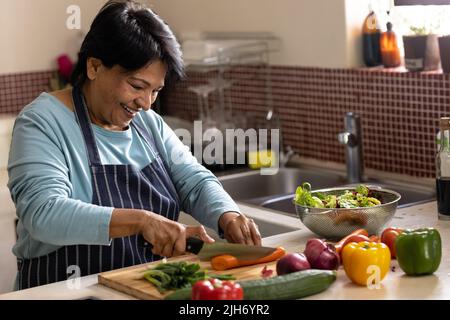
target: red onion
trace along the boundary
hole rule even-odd
[[[305,255],[301,253],[291,253],[284,256],[277,262],[276,266],[277,274],[282,275],[291,273],[304,270],[311,268],[309,263]]]
[[[316,269],[331,270],[337,270],[340,264],[339,257],[333,245],[319,239],[310,239],[307,243],[304,253],[308,260],[312,268]]]

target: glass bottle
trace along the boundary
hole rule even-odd
[[[436,135],[436,146],[437,150],[436,151],[438,152],[440,148],[441,144],[441,132],[439,129]],[[448,131],[447,130],[444,134],[445,143],[449,143],[450,139],[450,132]]]
[[[375,13],[369,5],[369,13],[365,19],[363,25],[362,35],[363,47],[363,58],[365,65],[370,67],[382,65],[380,45],[380,40],[381,30],[379,26],[378,19]]]
[[[440,120],[440,145],[439,150],[436,157],[436,187],[437,195],[438,215],[439,219],[444,220],[450,220],[450,149],[449,140],[445,138],[449,136],[450,128],[450,117],[442,117]]]
[[[387,68],[392,68],[400,66],[401,63],[400,52],[397,42],[396,34],[392,30],[393,25],[389,21],[386,26],[387,26],[387,30],[381,34],[380,43],[380,47],[383,65]]]

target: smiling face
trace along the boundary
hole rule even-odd
[[[83,86],[83,90],[89,110],[90,117],[92,122],[106,129],[111,130],[118,131],[126,129],[137,112],[142,110],[148,111],[156,99],[159,91],[163,88],[165,78],[167,71],[167,67],[162,61],[158,60],[151,63],[136,71],[128,72],[120,66],[116,65],[111,68],[105,67],[100,60],[93,58],[89,58],[87,65],[87,81]]]

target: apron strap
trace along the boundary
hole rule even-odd
[[[143,127],[143,126],[133,119],[131,122],[131,124],[142,138],[148,142],[150,146],[153,150],[152,151],[156,153],[156,149],[157,150],[153,136],[149,133],[150,132]]]
[[[95,165],[101,165],[101,160],[94,135],[89,116],[87,106],[85,102],[84,97],[79,87],[75,86],[72,91],[72,96],[75,108],[75,113],[77,121],[81,129],[87,150],[90,166]]]

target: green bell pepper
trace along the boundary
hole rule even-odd
[[[402,270],[408,275],[424,275],[434,273],[440,265],[442,253],[441,246],[441,238],[438,230],[431,228],[422,228],[420,229],[407,229],[397,236],[395,241],[395,245],[397,256],[397,260]]]

